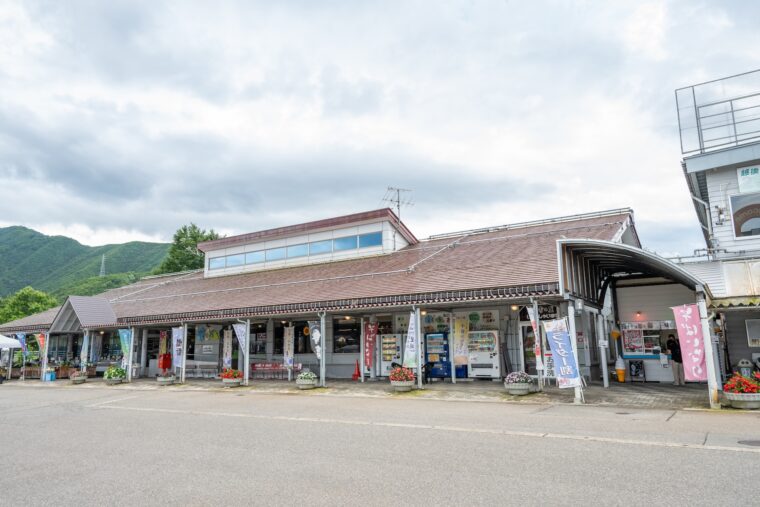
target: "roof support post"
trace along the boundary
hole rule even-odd
[[[319,314],[320,320],[320,347],[321,351],[320,366],[320,387],[326,387],[326,350],[325,346],[326,320],[326,312],[322,312]]]
[[[251,323],[250,319],[246,319],[245,344],[245,349],[243,354],[245,359],[244,368],[244,379],[243,383],[247,386],[249,385],[250,369],[250,345]]]
[[[705,358],[707,373],[708,389],[710,408],[715,409],[721,408],[718,396],[718,386],[714,352],[706,305],[705,295],[702,287],[698,286],[696,296],[703,336],[703,345],[705,349]]]
[[[422,352],[421,333],[420,324],[421,326],[420,310],[418,306],[413,306],[414,311],[415,327],[415,338],[417,345],[417,389],[423,389],[422,384],[422,360],[423,356]]]

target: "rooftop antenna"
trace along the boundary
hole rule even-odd
[[[99,276],[102,277],[104,277],[106,273],[105,268],[105,254],[103,254],[101,259],[101,263]]]
[[[381,201],[391,204],[395,210],[398,221],[393,231],[393,250],[396,251],[396,227],[400,226],[402,206],[413,206],[414,204],[410,197],[407,197],[402,194],[407,194],[412,192],[412,190],[398,187],[388,186],[384,196]]]

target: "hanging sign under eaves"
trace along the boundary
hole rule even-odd
[[[760,165],[754,165],[756,166],[745,167],[737,169],[738,185],[740,193],[756,192],[760,192]]]

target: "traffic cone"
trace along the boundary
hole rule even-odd
[[[358,359],[355,364],[355,370],[352,376],[352,380],[354,381],[358,380],[360,375],[359,364]]]

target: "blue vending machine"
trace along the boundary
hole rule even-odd
[[[426,363],[431,364],[430,378],[451,378],[451,360],[449,348],[448,333],[430,333],[425,335],[425,353]]]

